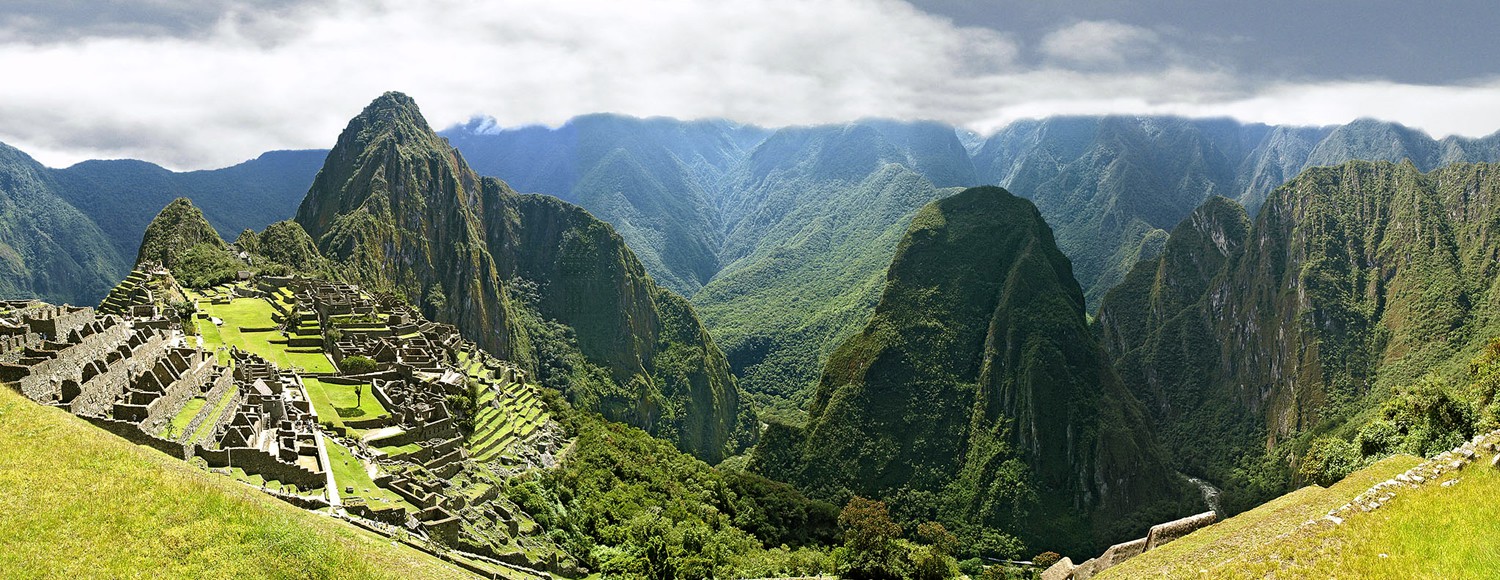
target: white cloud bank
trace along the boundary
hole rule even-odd
[[[753,2],[697,0],[588,1],[338,0],[289,12],[229,14],[210,33],[182,38],[84,38],[64,44],[1,43],[0,139],[55,167],[91,157],[136,157],[178,168],[207,168],[235,163],[269,149],[330,147],[347,119],[386,89],[411,93],[437,128],[484,113],[504,125],[561,122],[575,115],[601,111],[686,118],[719,117],[771,126],[845,121],[862,117],[926,118],[989,131],[1019,118],[1061,114],[1131,113],[1230,116],[1249,121],[1327,125],[1367,115],[1401,122],[1439,134],[1488,134],[1500,125],[1500,81],[1461,87],[1426,87],[1375,82],[1255,85],[1221,68],[1180,60],[1145,68],[1071,69],[1065,63],[1109,58],[1089,44],[1090,33],[1118,53],[1143,41],[1164,41],[1111,23],[1080,23],[1056,32],[1039,48],[1051,58],[1036,66],[1023,63],[1023,47],[991,30],[960,27],[895,0],[768,0]]]

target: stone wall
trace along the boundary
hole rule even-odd
[[[20,334],[0,336],[0,364],[14,364],[18,362],[26,349],[33,349],[38,347],[42,344],[41,334],[28,332]]]
[[[234,386],[233,377],[226,372],[213,379],[212,385],[204,397],[206,401],[204,409],[186,426],[177,441],[185,443],[198,429],[205,422],[211,419],[216,420],[220,417],[215,416],[211,417],[211,413],[214,404],[218,402]]]
[[[55,306],[49,304],[39,303],[22,311],[20,317],[34,332],[42,334],[53,340],[64,340],[75,331],[95,320],[94,309],[87,307]]]
[[[1150,550],[1180,538],[1194,531],[1215,523],[1218,518],[1215,512],[1210,511],[1153,526],[1146,537],[1111,546],[1102,556],[1074,565],[1070,558],[1063,558],[1042,573],[1042,580],[1087,580],[1107,569]]]
[[[158,450],[177,459],[186,459],[189,455],[187,448],[179,443],[152,436],[141,430],[137,424],[126,421],[108,418],[88,416],[82,416],[83,419],[98,427],[123,438],[133,443],[153,448]]]
[[[61,395],[61,382],[69,380],[82,383],[82,370],[84,365],[104,357],[127,343],[133,334],[129,328],[110,317],[86,328],[87,333],[76,343],[67,343],[61,347],[40,352],[29,352],[28,356],[48,357],[46,360],[34,361],[27,367],[7,367],[7,380],[15,380],[22,394],[35,401],[46,403],[58,400]]]
[[[321,488],[326,485],[326,478],[322,473],[314,472],[297,465],[283,462],[278,458],[263,450],[246,447],[235,447],[213,450],[199,446],[194,449],[194,454],[205,459],[211,467],[237,467],[249,474],[259,475],[265,479],[278,481],[284,484],[296,485],[300,490],[309,490]]]
[[[208,353],[200,353],[188,357],[188,366],[181,374],[179,378],[168,386],[162,396],[148,404],[149,413],[142,423],[143,430],[153,433],[158,433],[170,423],[183,408],[188,400],[201,394],[205,387],[219,370]]]
[[[222,410],[219,415],[210,419],[212,422],[209,432],[211,438],[221,436],[227,428],[233,421],[239,409],[244,403],[247,394],[242,391],[237,391],[229,394],[233,398]],[[215,402],[211,398],[210,405]]]
[[[106,416],[112,411],[115,401],[125,392],[135,374],[146,372],[157,363],[159,358],[165,355],[168,343],[167,336],[153,330],[144,330],[136,333],[131,340],[131,355],[110,363],[100,362],[108,367],[104,371],[82,382],[79,396],[71,402],[70,409],[76,416]],[[73,356],[75,349],[70,349],[65,356]]]

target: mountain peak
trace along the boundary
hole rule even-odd
[[[378,126],[385,124],[405,124],[414,125],[424,130],[431,131],[426,122],[416,102],[409,96],[399,92],[391,91],[383,94],[375,99],[356,117],[355,122],[361,121]]]

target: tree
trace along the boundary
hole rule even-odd
[[[354,387],[357,402],[355,407],[362,407],[362,400],[363,384],[355,384]]]
[[[365,374],[378,370],[378,363],[369,357],[358,355],[344,357],[340,364],[345,373],[350,374]]]
[[[917,525],[917,536],[918,540],[933,547],[936,553],[946,556],[953,556],[958,543],[956,536],[947,530],[940,522],[927,522]]]
[[[849,501],[839,516],[839,524],[843,532],[847,556],[840,570],[841,576],[857,579],[880,579],[902,577],[897,569],[900,563],[896,561],[896,543],[902,532],[902,527],[891,519],[885,502],[856,497]]]

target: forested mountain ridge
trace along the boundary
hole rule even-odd
[[[132,160],[91,160],[53,171],[60,185],[60,195],[84,212],[103,229],[122,254],[128,256],[135,248],[155,211],[177,198],[189,198],[219,232],[230,234],[249,229],[261,229],[273,222],[288,218],[294,213],[326,154],[323,150],[271,151],[237,165],[213,170],[174,172],[148,162]]]
[[[500,177],[519,191],[549,194],[584,207],[620,232],[659,284],[689,297],[719,271],[718,250],[723,241],[723,223],[714,207],[724,177],[769,131],[719,120],[685,122],[663,118],[643,119],[598,113],[575,118],[558,128],[528,127],[511,130],[497,130],[490,122],[478,120],[440,132],[470,159],[479,174]]]
[[[1332,435],[1346,440],[1376,436],[1362,431],[1363,424],[1382,417],[1399,425],[1403,404],[1432,409],[1432,418],[1466,393],[1423,382],[1429,372],[1440,381],[1462,376],[1468,363],[1495,334],[1500,303],[1495,257],[1500,254],[1491,232],[1500,208],[1500,179],[1493,164],[1454,164],[1423,174],[1413,163],[1351,162],[1338,166],[1309,169],[1270,195],[1252,221],[1238,204],[1226,199],[1211,200],[1176,228],[1159,259],[1140,263],[1104,300],[1098,316],[1098,332],[1126,383],[1145,404],[1180,469],[1223,484],[1229,504],[1242,508],[1280,492],[1293,477],[1286,465],[1308,462],[1310,437]],[[1449,425],[1402,425],[1393,440],[1455,437],[1473,426],[1464,418]],[[1375,454],[1393,443],[1369,443],[1366,453]],[[1477,394],[1480,410],[1490,402]],[[1424,453],[1425,439],[1412,452]]]
[[[1273,189],[1310,167],[1360,160],[1399,162],[1410,157],[1423,172],[1453,162],[1500,161],[1500,134],[1478,139],[1448,137],[1437,141],[1424,133],[1392,123],[1363,119],[1341,126],[1317,128],[1246,124],[1220,119],[1199,120],[1164,117],[1059,117],[1013,123],[992,136],[973,157],[983,182],[1004,186],[1034,201],[1056,231],[1060,247],[1073,260],[1092,309],[1138,260],[1154,258],[1170,230],[1210,196],[1231,197],[1254,212]]]
[[[1137,260],[1154,258],[1173,227],[1212,195],[1230,197],[1254,210],[1267,193],[1309,166],[1358,159],[1399,161],[1409,157],[1423,171],[1454,161],[1500,161],[1500,137],[1435,139],[1398,125],[1369,120],[1320,129],[1157,117],[1063,117],[1017,122],[986,138],[939,124],[871,120],[845,124],[770,130],[726,122],[588,115],[557,127],[498,128],[484,120],[443,130],[479,174],[499,176],[527,191],[558,195],[612,224],[656,281],[689,297],[726,353],[733,370],[760,406],[793,420],[810,398],[819,366],[839,341],[855,332],[878,299],[881,273],[910,217],[923,203],[954,192],[945,188],[997,183],[1035,202],[1073,264],[1091,311]],[[226,236],[287,218],[303,197],[327,152],[273,152],[232,168],[176,174],[140,161],[93,161],[62,169],[43,169],[54,193],[92,221],[116,250],[102,253],[89,249],[86,234],[70,252],[110,262],[110,271],[123,272],[153,211],[176,197],[189,197]],[[92,303],[109,285],[56,279],[53,300]]]
[[[1143,510],[1159,517],[1190,506],[1197,499],[1171,471],[1151,434],[1142,409],[1120,382],[1087,325],[1082,294],[1048,227],[1032,204],[997,187],[980,187],[929,203],[917,213],[897,248],[880,301],[867,325],[835,350],[823,370],[806,429],[775,425],[756,450],[751,469],[794,482],[813,495],[839,501],[850,495],[889,498],[960,529],[972,525],[1005,530],[1025,538],[1029,544],[1082,552],[1117,539]]]
[[[308,188],[325,151],[273,151],[229,168],[175,173],[150,163],[132,160],[87,161],[62,169],[46,168],[15,149],[0,144],[0,169],[10,175],[8,192],[16,196],[11,202],[28,204],[26,212],[0,216],[0,227],[26,231],[42,221],[48,223],[27,242],[8,244],[15,249],[10,265],[20,268],[12,275],[0,276],[0,289],[9,297],[37,297],[59,303],[96,304],[130,268],[145,229],[159,210],[177,198],[190,198],[219,231],[230,232],[261,228],[291,215]]]
[[[1035,202],[1053,228],[1060,248],[1072,259],[1090,311],[1138,260],[1153,258],[1167,240],[1167,232],[1211,196],[1231,197],[1255,209],[1266,194],[1311,165],[1357,159],[1398,161],[1415,153],[1419,169],[1457,161],[1500,160],[1498,137],[1435,139],[1395,124],[1363,119],[1340,127],[1287,127],[1165,117],[1063,117],[1017,122],[986,138],[968,134],[968,142],[942,124],[869,120],[839,126],[793,127],[771,132],[716,122],[696,122],[668,132],[668,121],[595,116],[577,127],[505,129],[477,123],[444,132],[475,158],[507,160],[502,164],[478,163],[530,175],[525,167],[564,167],[578,175],[598,167],[606,149],[633,158],[673,160],[644,166],[666,168],[645,186],[655,208],[665,199],[683,199],[668,218],[692,225],[655,224],[655,229],[698,232],[692,244],[672,243],[635,229],[620,229],[633,249],[663,258],[663,266],[647,259],[647,269],[660,279],[678,280],[676,272],[693,271],[701,280],[705,264],[719,264],[700,289],[690,295],[752,398],[791,420],[810,398],[818,367],[839,341],[855,332],[876,303],[883,270],[912,212],[928,201],[956,191],[943,188],[997,183]],[[625,129],[606,130],[614,122],[653,126],[627,147],[609,149],[623,139],[593,141],[588,135],[617,135]],[[628,193],[619,193],[606,204],[579,197],[579,203],[612,223]],[[577,182],[535,179],[535,190],[553,184],[572,192]],[[695,257],[676,266],[668,264],[687,247]],[[688,188],[659,187],[671,182],[691,182]]]
[[[736,383],[722,355],[685,300],[657,286],[614,229],[577,207],[550,197],[516,194],[504,182],[474,174],[460,153],[432,131],[409,96],[387,92],[350,121],[297,213],[297,220],[344,278],[405,297],[433,319],[451,322],[488,349],[539,373],[541,380],[562,390],[579,406],[646,429],[707,460],[716,461],[754,437],[754,416],[740,405]]]
[[[59,189],[51,171],[18,150],[0,143],[0,294],[8,298],[37,297],[58,303],[69,302],[87,304],[97,301],[128,271],[126,260],[94,222],[57,194]]]

